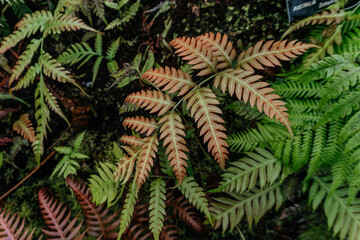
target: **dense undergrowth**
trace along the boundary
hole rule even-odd
[[[359,197],[360,153],[359,95],[360,11],[357,7],[341,10],[353,2],[341,1],[316,15],[288,26],[284,3],[258,0],[247,4],[234,1],[145,1],[139,0],[97,1],[0,1],[0,182],[0,238],[12,236],[16,239],[36,239],[53,235],[65,239],[360,239]]]

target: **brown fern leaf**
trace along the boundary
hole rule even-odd
[[[222,37],[220,33],[215,34],[211,32],[210,33],[206,33],[197,37],[196,39],[199,40],[205,45],[210,48],[214,56],[216,57],[218,62],[217,69],[221,69],[229,67],[231,67],[234,59],[236,55],[236,50],[234,49],[232,44],[228,39],[227,35],[225,33]]]
[[[129,227],[125,236],[123,236],[125,240],[144,240],[149,239],[152,234],[149,230],[148,227],[138,223],[130,226]]]
[[[173,107],[175,106],[174,102],[173,102],[168,94],[164,95],[162,92],[154,90],[153,91],[149,90],[145,91],[143,90],[140,92],[136,92],[129,95],[127,97],[125,100],[125,103],[132,103],[137,105],[140,107],[145,108],[145,110],[150,110],[150,113],[159,112],[157,116],[160,116],[164,114]]]
[[[204,143],[208,142],[208,150],[219,164],[221,168],[225,169],[225,162],[228,157],[228,145],[225,140],[227,137],[225,133],[226,129],[222,124],[224,120],[216,114],[221,114],[222,112],[216,105],[220,104],[217,99],[215,95],[210,88],[203,87],[194,90],[185,96],[185,100],[188,100],[187,107],[191,109],[191,115],[195,120],[197,122],[197,126],[200,130],[200,136],[204,135]]]
[[[47,226],[51,230],[42,229],[43,233],[49,237],[54,240],[71,240],[76,238],[80,231],[82,225],[82,221],[79,225],[75,226],[78,216],[73,219],[73,220],[69,222],[71,215],[70,209],[66,215],[67,210],[66,207],[62,208],[62,203],[58,203],[58,202],[54,197],[49,194],[45,188],[41,188],[38,193],[38,196],[41,212],[45,221]],[[84,233],[80,235],[81,237]]]
[[[116,219],[117,213],[112,214],[108,216],[109,210],[104,203],[97,207],[96,206],[92,199],[90,188],[87,187],[85,183],[74,179],[69,175],[66,180],[69,186],[73,191],[82,208],[84,213],[86,226],[88,229],[87,233],[93,237],[97,237],[102,236],[102,239],[106,240],[117,239],[118,233],[113,231],[118,227],[121,219]]]
[[[322,24],[324,23],[328,25],[335,23],[338,24],[343,21],[344,17],[349,13],[343,10],[329,9],[323,11],[319,13],[304,19],[297,22],[293,25],[284,33],[283,37],[284,37],[292,32],[301,28],[305,26],[310,25]]]
[[[130,128],[134,130],[143,134],[145,134],[148,136],[152,134],[158,127],[157,123],[156,123],[155,119],[152,119],[146,118],[142,116],[138,116],[134,117],[129,117],[124,120],[122,124],[125,127]]]
[[[316,47],[315,45],[298,42],[295,40],[288,43],[287,44],[287,40],[273,42],[275,41],[271,40],[263,44],[263,41],[260,41],[245,51],[241,52],[238,58],[237,67],[240,67],[248,71],[254,71],[253,68],[263,70],[265,66],[270,67],[281,66],[280,60],[288,61],[291,59],[303,54],[308,48]]]
[[[170,68],[165,65],[165,69],[161,67],[149,70],[144,73],[142,77],[143,78],[153,83],[158,87],[163,87],[161,91],[167,91],[168,89],[170,94],[179,91],[178,96],[182,95],[188,92],[192,88],[196,86],[196,85],[192,80],[190,75],[174,68]]]
[[[183,36],[185,37],[173,39],[169,44],[176,49],[177,49],[176,53],[180,56],[185,60],[189,60],[188,64],[193,65],[192,69],[202,70],[196,75],[202,76],[217,72],[217,68],[216,67],[217,63],[217,59],[212,53],[211,49],[204,45],[201,41],[194,38],[187,37]]]
[[[35,141],[36,139],[35,135],[35,131],[33,127],[32,123],[29,118],[29,114],[22,114],[20,117],[20,119],[13,123],[13,130],[15,131],[26,139],[30,141],[31,143]]]
[[[161,132],[160,139],[164,139],[163,146],[167,146],[166,153],[168,156],[168,160],[170,161],[170,165],[173,169],[173,171],[177,178],[179,184],[181,184],[186,175],[186,167],[188,166],[186,162],[188,158],[185,152],[189,151],[186,146],[186,142],[184,138],[185,134],[184,129],[185,128],[181,121],[181,117],[174,112],[172,112],[162,118],[159,122],[159,124],[162,124],[160,131]]]
[[[153,135],[144,139],[146,143],[143,145],[141,150],[139,154],[137,165],[136,180],[137,178],[137,189],[139,190],[145,181],[149,174],[153,165],[154,159],[158,150],[158,148],[157,147],[159,143],[156,134],[153,134]]]
[[[134,136],[123,135],[122,137],[121,135],[120,141],[123,142],[123,143],[135,148],[142,147],[145,143],[143,139],[142,138],[138,138]]]
[[[127,153],[131,156],[128,156],[124,155],[119,161],[114,171],[114,180],[117,181],[121,181],[123,185],[125,183],[130,179],[134,165],[138,155],[140,152],[140,150],[136,150],[131,147],[127,146],[123,146],[123,149],[127,151]]]
[[[11,215],[10,211],[5,210],[7,209],[1,209],[0,207],[0,239],[9,240],[31,240],[35,229],[33,229],[29,234],[29,227],[27,227],[24,232],[25,224],[25,219],[23,219],[21,225],[19,226],[20,221],[20,217],[16,214]]]
[[[145,224],[143,223],[149,222],[150,217],[147,217],[148,207],[149,203],[139,204],[143,199],[144,197],[143,195],[137,202],[134,209],[134,213],[132,217],[132,223],[139,224]]]
[[[179,234],[179,232],[176,226],[176,225],[165,224],[160,234],[160,240],[175,240],[180,239]],[[166,222],[166,219],[165,220]]]
[[[263,77],[259,75],[253,75],[253,71],[245,71],[241,69],[227,69],[215,77],[214,84],[216,88],[220,85],[221,89],[224,93],[228,90],[231,96],[235,93],[238,99],[243,100],[246,104],[249,100],[251,106],[254,107],[255,103],[260,112],[264,111],[264,113],[272,119],[273,117],[285,125],[291,135],[292,135],[292,130],[288,118],[287,108],[284,107],[285,103],[279,100],[280,96],[270,93],[275,90],[269,87],[270,83],[257,81]]]
[[[200,233],[204,233],[207,232],[207,229],[199,218],[197,212],[196,212],[194,207],[189,203],[190,202],[183,197],[185,196],[181,196],[175,200],[172,206],[174,207],[174,208],[173,212],[174,216],[179,216],[180,219],[185,223],[191,227],[191,228]]]

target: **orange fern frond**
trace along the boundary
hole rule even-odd
[[[221,114],[222,112],[216,105],[220,104],[217,99],[215,95],[210,88],[202,87],[194,90],[184,97],[188,100],[187,107],[191,109],[191,115],[195,120],[197,122],[197,126],[200,130],[200,136],[204,135],[204,143],[208,142],[208,150],[219,164],[221,168],[225,168],[225,162],[228,157],[228,151],[227,149],[228,145],[225,140],[227,137],[225,133],[226,129],[222,124],[224,120],[216,114]]]
[[[35,133],[32,123],[29,118],[29,114],[22,114],[20,117],[20,119],[13,123],[13,130],[15,131],[26,139],[30,141],[32,143],[36,140]]]
[[[150,113],[159,112],[158,114],[159,116],[164,114],[173,107],[175,106],[175,104],[171,99],[169,95],[164,95],[162,92],[154,90],[153,91],[149,90],[145,91],[143,90],[140,92],[136,92],[129,95],[127,97],[125,100],[125,103],[132,103],[137,105],[140,107],[145,108],[145,110],[150,110]]]
[[[157,123],[156,123],[155,119],[152,119],[146,118],[142,116],[138,116],[134,117],[129,117],[124,120],[122,124],[125,127],[130,128],[134,130],[143,134],[145,134],[148,136],[152,134],[158,127]]]
[[[260,112],[264,111],[264,113],[272,119],[273,117],[285,125],[291,135],[292,135],[292,130],[288,118],[287,108],[284,107],[285,103],[279,100],[280,96],[270,93],[275,90],[269,87],[270,83],[257,81],[263,77],[259,75],[253,75],[253,71],[245,71],[241,69],[227,69],[215,77],[214,84],[216,88],[220,85],[221,89],[224,93],[228,90],[231,96],[235,93],[238,99],[243,100],[246,104],[248,101],[253,108],[256,104]]]
[[[179,96],[184,94],[192,88],[196,86],[196,85],[192,80],[190,75],[174,68],[170,68],[165,65],[165,69],[161,67],[157,68],[151,69],[145,72],[142,77],[143,78],[153,83],[158,87],[163,87],[161,91],[170,91],[167,93],[173,93],[179,90]]]
[[[203,43],[203,44],[210,48],[213,54],[217,59],[218,63],[217,68],[221,69],[233,66],[232,65],[232,63],[236,55],[236,50],[234,49],[232,44],[228,39],[227,35],[225,33],[222,37],[220,33],[215,34],[211,32],[210,33],[206,33],[195,38],[199,40]]]
[[[145,142],[142,138],[138,138],[134,136],[123,135],[120,139],[121,143],[122,141],[123,143],[135,148],[142,147],[145,143]]]
[[[349,15],[349,13],[343,10],[329,9],[323,11],[319,13],[304,19],[297,22],[293,25],[284,33],[283,37],[284,37],[292,32],[301,28],[308,25],[312,25],[321,24],[326,23],[324,24],[329,25],[334,23],[338,24],[343,21],[343,20],[348,13]]]
[[[161,134],[160,135],[160,139],[164,139],[163,145],[167,146],[166,153],[168,156],[168,160],[170,161],[170,165],[173,169],[178,181],[178,184],[181,184],[186,175],[186,167],[188,166],[186,162],[188,158],[185,152],[189,151],[186,146],[186,142],[184,138],[185,134],[184,129],[185,128],[181,121],[181,117],[177,114],[172,112],[162,118],[158,123],[162,125],[160,129]]]
[[[178,50],[174,53],[176,53],[180,56],[185,60],[189,60],[188,64],[193,65],[192,67],[193,69],[202,70],[196,75],[202,76],[217,72],[217,58],[213,56],[212,51],[205,45],[201,41],[194,38],[186,37],[178,38],[171,40],[170,45]]]
[[[114,213],[109,215],[109,210],[104,203],[97,207],[93,201],[90,190],[86,184],[81,181],[74,179],[69,175],[66,179],[68,185],[72,190],[77,198],[84,213],[85,218],[85,222],[88,229],[87,233],[91,236],[96,237],[101,237],[101,239],[108,240],[117,239],[118,233],[113,231],[118,227],[121,219],[116,219],[118,213]]]
[[[154,159],[158,150],[157,146],[158,146],[159,143],[157,138],[157,134],[153,134],[153,135],[144,139],[146,142],[143,146],[139,154],[137,165],[137,170],[136,174],[137,182],[137,189],[140,189],[142,185],[145,181],[148,176],[152,166],[153,166]]]
[[[16,215],[18,214],[11,215],[10,211],[5,210],[7,209],[1,209],[0,207],[0,239],[8,239],[27,240],[31,240],[35,229],[33,229],[29,234],[29,227],[27,227],[24,232],[25,223],[25,219],[23,219],[21,224],[19,227],[20,220],[20,216]]]
[[[130,179],[133,168],[138,155],[140,152],[140,150],[136,150],[131,147],[127,146],[123,146],[123,149],[131,156],[126,156],[126,155],[121,158],[120,159],[116,166],[115,170],[114,171],[114,180],[117,181],[121,181],[123,185],[125,183]]]
[[[70,209],[66,215],[67,209],[66,207],[62,208],[62,203],[58,203],[56,199],[49,194],[45,188],[39,189],[38,195],[39,203],[42,214],[47,226],[51,230],[42,229],[43,233],[48,236],[55,240],[64,240],[81,239],[84,234],[80,234],[78,238],[76,237],[80,231],[82,225],[82,221],[79,225],[75,226],[78,217],[76,217],[70,221],[71,213]]]
[[[287,44],[287,40],[273,42],[275,41],[271,40],[263,44],[263,41],[260,41],[245,51],[241,52],[238,58],[237,67],[240,67],[248,71],[253,71],[253,68],[263,70],[265,66],[270,67],[281,66],[280,60],[288,61],[291,59],[303,54],[308,48],[316,47],[315,45],[298,42],[295,40],[288,43]]]

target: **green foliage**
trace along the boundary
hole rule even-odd
[[[57,174],[57,177],[60,177],[61,175],[66,179],[68,175],[77,175],[77,169],[81,167],[80,166],[76,160],[77,159],[85,159],[89,158],[88,156],[81,153],[79,151],[80,148],[84,138],[85,132],[79,134],[75,140],[74,139],[73,147],[64,147],[66,146],[59,147],[55,147],[55,150],[59,153],[64,154],[63,158],[62,158],[56,166],[51,176],[52,177]]]
[[[134,212],[134,208],[138,195],[136,184],[134,181],[129,187],[129,191],[126,196],[125,201],[123,208],[121,212],[121,217],[120,228],[119,232],[118,239],[119,240],[124,233],[129,224]]]
[[[113,174],[114,168],[115,170],[115,165],[107,162],[106,163],[100,162],[100,167],[97,167],[98,174],[94,174],[90,176],[89,181],[89,186],[91,190],[92,194],[92,198],[94,202],[98,205],[103,204],[101,203],[107,202],[107,205],[110,206],[114,204],[122,195],[124,189],[124,185],[119,193],[119,183],[114,181]]]
[[[140,0],[136,0],[136,2],[130,5],[128,4],[128,0],[117,0],[118,3],[111,2],[108,0],[105,3],[105,5],[111,8],[119,11],[120,18],[117,18],[108,24],[105,29],[106,30],[115,29],[113,28],[120,27],[126,24],[127,23],[136,15],[139,9],[140,5]]]
[[[111,43],[106,52],[106,55],[103,55],[103,51],[102,47],[103,45],[103,41],[102,37],[99,32],[96,36],[94,46],[94,50],[85,42],[77,43],[70,45],[57,59],[58,62],[64,64],[72,66],[77,64],[77,68],[79,68],[88,62],[91,58],[96,57],[96,59],[92,70],[93,74],[92,81],[92,85],[93,85],[97,77],[102,61],[105,60],[107,61],[107,64],[110,74],[112,74],[119,71],[118,62],[114,59],[119,50],[119,44],[120,38],[119,38]],[[82,62],[79,64],[77,63]]]
[[[163,224],[165,216],[165,202],[166,198],[165,193],[165,181],[161,178],[157,178],[157,179],[152,181],[151,184],[150,191],[149,212],[150,220],[150,224],[149,228],[153,234],[155,240],[159,240],[159,236],[164,224]]]
[[[203,188],[199,186],[196,182],[193,177],[188,177],[183,180],[182,184],[179,185],[178,188],[182,193],[189,201],[193,206],[194,206],[200,211],[205,214],[205,215],[209,220],[212,224],[212,220],[211,215],[209,209],[209,204],[205,194]]]

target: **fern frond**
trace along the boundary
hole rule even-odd
[[[265,144],[273,142],[282,142],[290,137],[288,132],[284,128],[280,127],[280,125],[258,124],[258,129],[254,128],[248,129],[242,132],[237,133],[229,135],[227,142],[233,152],[239,152],[239,153],[252,151],[261,144]]]
[[[185,60],[189,60],[188,64],[191,65],[193,69],[202,70],[196,75],[202,76],[217,72],[217,59],[209,48],[199,40],[194,39],[196,38],[185,37],[177,38],[171,41],[169,44],[176,49],[176,53]]]
[[[62,111],[55,97],[50,91],[48,88],[45,88],[43,94],[44,92],[44,97],[47,104],[49,108],[57,114],[66,121],[66,122],[70,127],[70,123],[63,112]]]
[[[195,182],[193,177],[186,177],[180,185],[178,185],[178,188],[182,193],[189,201],[193,206],[197,208],[200,212],[204,213],[212,224],[212,220],[211,215],[209,209],[209,204],[205,194],[203,188],[199,186],[197,182],[196,181]]]
[[[117,18],[107,25],[105,29],[103,30],[109,30],[122,25],[125,23],[129,22],[136,14],[138,12],[140,5],[140,0],[137,0],[135,3],[130,6],[129,10],[122,14],[122,18],[121,19]],[[108,3],[107,1],[106,3]]]
[[[145,181],[149,174],[153,165],[154,159],[158,150],[157,146],[158,146],[159,143],[156,134],[153,134],[153,135],[144,139],[146,143],[143,145],[138,158],[136,175],[137,185],[137,189],[140,189],[142,185]]]
[[[328,219],[328,227],[332,229],[334,234],[335,235],[339,234],[339,238],[343,239],[346,237],[350,240],[354,240],[359,239],[360,235],[360,217],[359,210],[360,206],[360,202],[357,198],[350,206],[347,201],[347,195],[348,189],[344,188],[331,193],[331,177],[324,177],[322,178],[315,176],[313,178],[313,183],[309,191],[309,201],[311,201],[314,210],[317,209],[322,202],[325,201],[324,206],[324,210],[326,215]]]
[[[95,14],[97,16],[106,23],[107,23],[105,16],[104,1],[105,0],[94,0],[93,5],[93,11]]]
[[[160,177],[151,182],[150,190],[149,213],[150,220],[149,221],[150,225],[149,228],[153,234],[155,240],[159,240],[159,237],[164,225],[164,218],[166,214],[165,209],[165,203],[166,199],[165,192],[166,192],[165,185],[165,181],[161,178]]]
[[[93,66],[93,70],[92,68],[93,73],[92,84],[94,84],[96,78],[100,67],[101,63],[103,59],[103,56],[98,56],[100,57],[97,57]]]
[[[79,66],[76,66],[79,68],[88,61],[91,57],[99,55],[97,53],[93,51],[91,47],[86,43],[84,42],[80,42],[82,43],[76,43],[71,45],[57,58],[57,62],[61,64],[65,64],[73,65],[81,61],[82,61]]]
[[[320,126],[331,121],[346,117],[346,116],[350,115],[353,111],[354,110],[356,110],[360,108],[360,92],[347,92],[347,94],[343,97],[339,99],[336,103],[332,104],[319,120],[316,126]]]
[[[30,141],[32,143],[36,140],[35,133],[32,123],[29,118],[29,114],[22,114],[20,117],[20,119],[14,122],[13,125],[13,130],[15,131],[26,139]]]
[[[44,219],[49,230],[45,229],[42,229],[43,233],[48,236],[57,239],[65,239],[70,240],[75,239],[78,234],[80,233],[80,229],[82,225],[82,222],[76,226],[76,222],[79,217],[76,217],[70,221],[71,214],[71,210],[67,211],[66,207],[62,207],[62,203],[58,203],[58,202],[54,197],[49,194],[45,188],[41,188],[38,193],[38,198],[41,211]]]
[[[122,184],[124,184],[130,179],[133,169],[136,160],[140,152],[140,150],[136,150],[132,148],[127,146],[123,146],[123,149],[127,151],[127,153],[131,156],[124,156],[120,158],[119,162],[118,162],[114,171],[114,180],[122,182]]]
[[[119,47],[120,39],[119,37],[116,41],[112,42],[108,49],[106,54],[106,58],[110,61],[114,59]]]
[[[143,90],[140,92],[136,92],[131,94],[127,96],[124,102],[126,103],[130,103],[135,104],[140,107],[145,108],[145,110],[150,110],[150,113],[159,112],[157,116],[160,116],[164,114],[176,105],[175,104],[171,99],[170,96],[166,94],[166,95],[159,91],[153,90],[154,91],[149,90],[145,91]]]
[[[108,162],[102,163],[104,162],[99,162],[100,166],[96,167],[98,174],[92,174],[88,180],[92,195],[92,200],[98,205],[103,204],[101,203],[107,202],[107,205],[110,206],[118,196],[118,191],[119,183],[116,181],[114,181],[113,174],[114,168],[115,170],[115,165]]]
[[[237,61],[237,67],[249,71],[254,71],[254,68],[263,70],[265,68],[263,66],[269,67],[282,66],[279,60],[288,61],[291,59],[303,54],[307,49],[311,48],[316,47],[315,45],[299,42],[295,40],[288,43],[287,44],[287,40],[273,42],[275,41],[271,40],[264,43],[260,41],[253,46],[248,49],[240,54]]]
[[[121,212],[120,231],[119,229],[118,240],[122,239],[121,238],[121,237],[124,233],[130,223],[132,216],[134,212],[134,208],[138,195],[136,184],[134,181],[129,187],[129,191],[126,196],[123,209]]]
[[[225,167],[225,162],[228,157],[228,151],[227,149],[228,145],[225,140],[227,137],[224,131],[226,131],[225,127],[221,124],[225,121],[220,117],[216,114],[220,114],[223,112],[215,105],[220,105],[215,95],[212,90],[206,87],[202,87],[194,90],[184,97],[187,102],[187,109],[190,109],[191,116],[194,117],[195,122],[197,122],[197,126],[200,130],[200,136],[204,135],[204,143],[208,142],[208,150],[218,163],[222,169]]]
[[[316,98],[320,98],[321,96],[321,91],[324,87],[322,83],[317,82],[289,81],[291,82],[286,82],[279,84],[272,85],[275,90],[275,93],[285,98],[309,98],[311,97]]]
[[[320,13],[301,20],[290,27],[284,34],[282,38],[283,38],[292,32],[301,28],[308,25],[323,24],[329,25],[333,23],[339,24],[339,23],[343,21],[344,17],[348,14],[346,11],[341,10],[329,9],[330,10],[325,10]]]
[[[243,118],[249,120],[260,120],[263,116],[263,114],[259,112],[256,108],[253,108],[249,105],[251,104],[245,104],[244,102],[236,101],[234,102],[224,108],[226,109],[230,109],[234,111],[237,115],[242,117]]]
[[[48,21],[51,21],[53,17],[51,12],[47,11],[38,11],[31,14],[26,14],[15,26],[16,30],[11,34],[9,36],[5,37],[1,43],[0,49],[0,53],[3,53],[9,49],[17,45],[20,41],[29,36],[36,33],[39,30],[43,32],[45,28]]]
[[[9,85],[10,87],[13,81],[18,79],[24,70],[27,65],[29,65],[35,53],[40,45],[41,41],[41,39],[32,39],[30,43],[27,47],[27,48],[19,58],[15,66],[12,70],[12,74],[9,81]]]
[[[134,117],[129,117],[125,119],[124,120],[122,124],[125,127],[130,128],[136,131],[137,132],[144,134],[148,136],[152,134],[158,127],[158,125],[155,119],[152,119],[146,118],[142,116],[138,116]]]
[[[355,135],[360,129],[360,111],[357,112],[357,113],[350,118],[341,130],[341,131],[338,138],[340,143],[342,143],[350,137]]]
[[[220,33],[216,33],[216,37],[214,33],[210,32],[211,33],[206,33],[197,37],[196,38],[196,39],[201,41],[206,46],[212,50],[213,56],[217,58],[218,65],[216,67],[219,69],[227,68],[228,67],[232,67],[232,64],[234,59],[236,55],[236,51],[233,47],[231,42],[228,39],[226,34],[225,33],[222,37]]]
[[[245,103],[249,100],[251,106],[254,107],[255,103],[260,112],[264,111],[264,113],[272,119],[275,115],[275,119],[279,121],[284,124],[292,136],[292,132],[288,117],[287,108],[284,107],[285,103],[279,100],[280,96],[271,93],[274,89],[267,87],[270,83],[262,82],[257,81],[263,77],[257,75],[253,75],[253,72],[249,71],[245,71],[240,69],[235,70],[233,69],[229,69],[219,73],[215,78],[214,85],[217,88],[220,84],[221,90],[225,93],[227,89],[231,96],[235,93],[238,99],[244,101]]]
[[[95,32],[97,32],[96,30],[92,28],[87,25],[80,19],[79,18],[66,15],[58,14],[50,21],[48,23],[46,28],[44,32],[45,36],[49,34],[60,34],[61,32],[68,31],[75,31],[83,29]]]
[[[49,53],[45,53],[40,55],[39,59],[39,63],[42,69],[43,69],[43,73],[47,76],[52,78],[53,79],[63,83],[67,82],[71,83],[76,86],[83,91],[81,87],[77,84],[72,76],[71,76],[69,71],[65,70],[65,69],[61,64],[56,61],[56,59],[53,59]]]
[[[29,67],[24,76],[20,79],[19,79],[17,84],[12,88],[11,87],[11,91],[14,91],[28,87],[28,86],[34,82],[36,75],[40,73],[41,69],[39,64],[37,63],[33,64],[35,65]]]
[[[140,147],[142,147],[145,143],[144,139],[135,137],[136,136],[131,136],[123,135],[122,137],[121,135],[120,141],[135,148]]]
[[[231,193],[227,193],[229,197],[214,198],[214,201],[211,205],[210,210],[215,220],[215,229],[219,228],[221,225],[224,233],[230,226],[231,230],[235,228],[240,222],[246,213],[247,220],[250,226],[251,226],[253,222],[257,223],[264,214],[269,210],[275,206],[276,210],[280,207],[284,199],[280,187],[281,183],[277,182],[272,185],[261,189],[256,187],[247,192],[241,194]]]
[[[192,80],[190,75],[179,70],[174,68],[170,68],[165,65],[165,69],[161,67],[157,68],[152,68],[143,74],[142,78],[147,80],[153,83],[158,87],[162,87],[162,91],[168,91],[169,94],[179,91],[178,96],[182,95],[186,93],[191,89],[197,85],[192,81]]]
[[[178,184],[181,184],[186,175],[186,167],[188,166],[186,162],[188,158],[186,154],[189,150],[186,146],[185,135],[184,129],[185,129],[184,125],[182,124],[181,117],[177,114],[175,112],[171,112],[160,119],[159,124],[161,124],[160,130],[161,134],[160,135],[160,139],[164,139],[163,142],[163,146],[167,146],[166,153],[168,156],[168,160],[170,163],[170,167],[172,167],[173,171],[177,178]]]
[[[31,240],[35,229],[33,229],[30,233],[29,231],[29,227],[27,227],[24,231],[25,225],[25,220],[23,219],[20,226],[19,227],[20,220],[20,216],[16,214],[11,215],[11,212],[0,208],[0,238],[3,239],[12,239],[27,240]]]
[[[87,232],[90,236],[97,237],[103,236],[101,238],[107,240],[116,239],[118,234],[114,231],[120,223],[120,219],[116,219],[117,213],[109,215],[109,209],[105,207],[105,203],[97,207],[93,201],[90,190],[85,183],[74,179],[69,175],[66,180],[69,186],[72,190],[80,205],[83,211],[85,219],[86,226],[88,230]]]
[[[235,162],[230,163],[232,166],[226,169],[222,176],[222,181],[220,182],[219,189],[223,191],[241,193],[245,191],[250,190],[255,187],[259,179],[259,187],[262,188],[266,185],[271,185],[277,179],[281,172],[282,166],[281,162],[276,159],[272,154],[264,149],[260,148],[256,148],[255,152],[251,152],[247,153],[247,157],[241,159]]]

